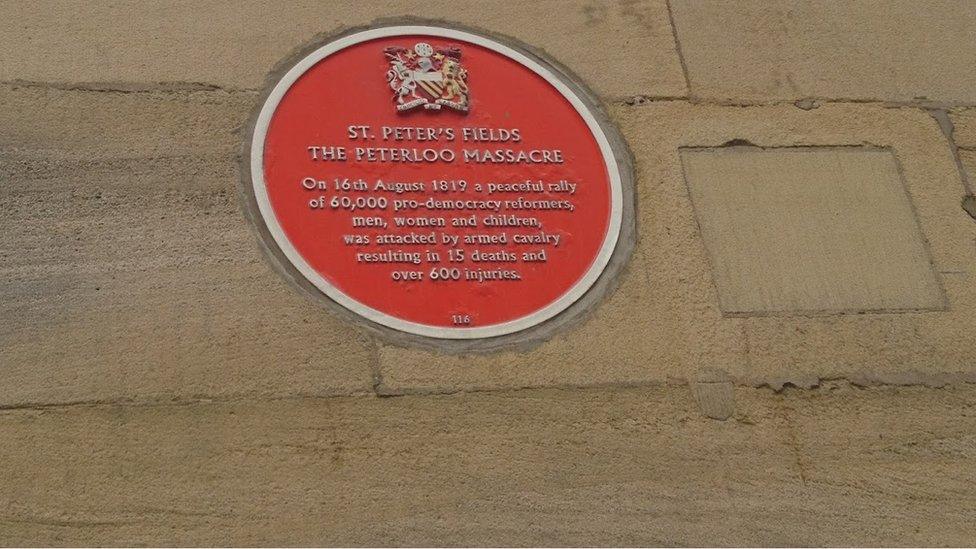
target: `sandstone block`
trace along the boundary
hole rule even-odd
[[[671,2],[680,50],[687,68],[692,95],[713,100],[734,100],[753,101],[813,98],[895,101],[923,101],[976,104],[976,65],[971,62],[976,53],[976,12],[969,3],[946,0],[924,2],[924,6],[913,0],[841,2],[815,2],[792,0],[735,2],[678,0]]]
[[[631,389],[547,390],[381,399],[367,397],[132,406],[92,406],[0,411],[0,538],[7,545],[462,546],[610,546],[709,545],[783,546],[968,545],[976,535],[976,494],[970,489],[976,451],[976,389],[964,386],[941,390],[919,388],[773,392],[766,389],[737,388],[737,420],[718,422],[700,416],[687,392],[670,387]]]
[[[126,94],[29,88],[0,88],[0,110],[4,131],[0,139],[0,177],[9,184],[0,185],[0,274],[5,282],[0,308],[0,363],[5,381],[0,388],[0,406],[124,400],[135,401],[227,397],[349,394],[371,390],[373,351],[367,338],[289,287],[267,263],[237,204],[237,140],[233,133],[250,108],[251,95],[210,92],[187,94],[151,93]]]
[[[300,4],[269,1],[235,2],[224,0],[214,2],[138,3],[89,3],[82,6],[54,2],[1,4],[0,12],[0,81],[22,80],[67,83],[155,84],[159,82],[212,85],[234,88],[261,88],[269,71],[286,56],[318,35],[399,15],[451,20],[513,36],[544,50],[586,79],[598,93],[610,98],[642,94],[667,96],[684,95],[686,88],[669,23],[665,1],[612,3],[550,0],[539,2],[457,2],[438,0],[397,2],[395,8],[387,1],[336,2]]]

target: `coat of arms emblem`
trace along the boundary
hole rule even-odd
[[[397,111],[402,112],[422,106],[426,109],[439,110],[443,106],[466,112],[469,106],[468,87],[466,82],[467,72],[460,62],[461,50],[456,47],[437,49],[425,42],[419,42],[411,49],[400,47],[387,47],[384,51],[391,65],[386,76],[394,95]]]

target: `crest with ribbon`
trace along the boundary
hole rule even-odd
[[[393,98],[397,111],[402,112],[420,107],[436,110],[446,107],[467,113],[469,106],[469,101],[466,70],[461,63],[461,49],[456,47],[436,49],[426,42],[419,42],[411,49],[400,47],[389,47],[384,50],[390,65],[387,75],[388,84],[394,92]]]

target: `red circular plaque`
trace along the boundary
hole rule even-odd
[[[609,262],[620,232],[622,212],[621,172],[604,129],[575,88],[561,74],[513,48],[469,32],[431,26],[397,26],[361,31],[328,43],[298,62],[276,83],[258,116],[250,148],[250,170],[255,200],[268,232],[289,262],[329,298],[372,321],[400,331],[429,337],[462,339],[492,337],[520,331],[551,318],[577,301],[595,282]]]

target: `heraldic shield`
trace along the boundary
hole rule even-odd
[[[467,113],[469,106],[468,86],[466,81],[467,72],[461,63],[461,49],[456,47],[445,48],[435,50],[429,43],[419,42],[411,49],[400,47],[387,47],[384,51],[391,65],[386,76],[394,95],[397,111],[402,112],[421,107],[438,111],[443,106]]]

